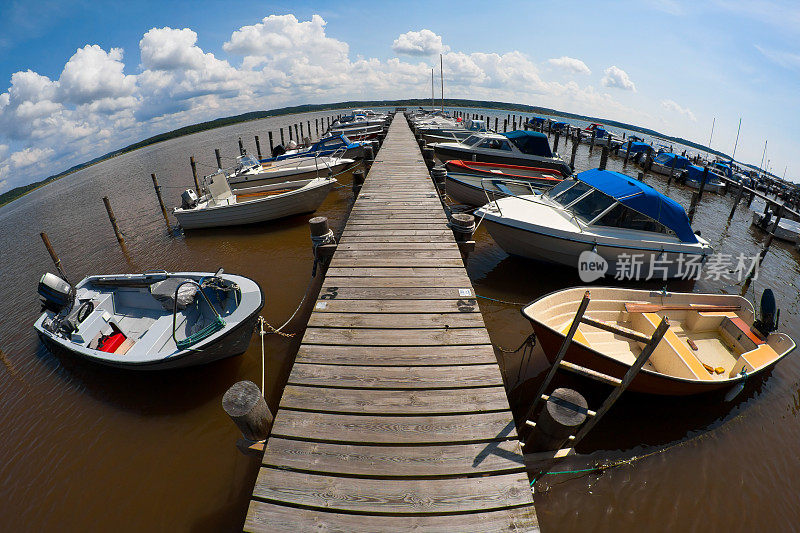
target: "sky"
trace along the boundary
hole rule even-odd
[[[500,101],[541,106],[622,121],[707,144],[715,121],[711,147],[732,153],[739,121],[743,121],[735,159],[760,165],[766,140],[770,172],[800,180],[800,168],[792,132],[800,121],[796,97],[800,81],[800,2],[775,0],[685,2],[680,0],[597,1],[453,2],[368,2],[142,1],[119,3],[77,0],[0,1],[0,193],[40,179],[152,135],[210,119],[291,105],[362,99],[427,98],[430,94],[430,68],[435,65],[437,78],[440,52],[444,61],[445,97]]]

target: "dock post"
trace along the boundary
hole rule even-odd
[[[748,199],[747,206],[750,207],[755,196],[755,191],[753,190],[751,190]]]
[[[696,209],[697,204],[699,199],[699,196],[697,192],[692,192],[690,207],[688,213],[688,217],[691,223],[692,222]]]
[[[284,134],[283,127],[280,128],[280,133],[281,145],[283,145],[285,146]]]
[[[329,227],[327,217],[318,216],[310,219],[309,224],[315,262],[314,271],[316,273],[316,265],[320,264],[325,268],[338,247],[332,232]]]
[[[557,152],[560,138],[560,132],[556,131],[553,144],[553,148],[552,150],[554,154]]]
[[[199,197],[200,193],[200,188],[198,179],[197,174],[196,164],[195,160],[193,156],[191,156],[190,159],[190,164],[195,185],[195,189]]]
[[[498,117],[495,117],[495,120],[494,129],[496,133],[498,130]]]
[[[307,120],[307,126],[308,136],[310,139],[312,135],[311,130],[310,120]]]
[[[367,172],[370,169],[374,161],[374,150],[372,145],[367,145],[363,147],[365,152],[364,159],[364,166]]]
[[[600,163],[599,168],[600,170],[604,170],[606,169],[609,151],[609,147],[607,145],[603,145],[602,148]]]
[[[219,149],[215,149],[215,156],[218,168],[218,169],[222,170],[222,165],[220,151]]]
[[[440,165],[438,166],[434,166],[431,170],[431,176],[438,191],[441,193],[444,191],[447,172],[445,165]]]
[[[270,151],[268,156],[272,157],[272,156],[274,149],[273,132],[269,130],[268,134]]]
[[[113,228],[114,232],[119,244],[122,248],[123,252],[127,254],[127,248],[123,237],[118,227],[116,219],[107,196],[103,197],[103,201]]]
[[[238,139],[238,143],[239,147],[240,155],[243,156],[245,155],[245,150],[243,144],[242,138],[240,136]]]
[[[571,152],[570,165],[574,173],[575,167],[575,162],[578,145],[580,141],[580,129],[576,129],[577,136],[573,136],[572,141],[572,148]]]
[[[288,132],[288,136],[290,143],[293,139],[292,126],[291,125],[287,127]]]
[[[637,179],[642,182],[644,182],[644,172],[638,172],[638,174]]]
[[[257,155],[258,160],[262,160],[262,154],[258,135],[255,135],[255,140]]]
[[[71,285],[62,267],[61,262],[58,256],[53,248],[51,244],[48,236],[45,232],[41,232],[40,236],[54,264],[62,279]]]
[[[304,136],[303,126],[302,122],[300,122],[299,127],[300,132],[298,138],[299,145],[300,144],[302,144],[304,140],[305,134]]]
[[[631,141],[632,140],[628,139],[626,151],[623,163],[623,167],[627,167],[628,161],[630,155]]]
[[[735,211],[742,198],[744,190],[744,183],[740,182],[738,191],[731,210],[728,219],[729,222],[733,218]]]
[[[503,124],[503,132],[507,132],[507,127],[508,123],[506,119],[504,119]]]
[[[526,443],[525,452],[529,453],[539,451],[548,451],[556,449],[585,422],[588,410],[588,404],[585,398],[578,392],[572,389],[564,388],[557,388],[550,394],[535,423],[536,431],[532,432],[530,440]]]
[[[708,166],[704,166],[703,173],[701,180],[701,183],[699,184],[698,197],[698,203],[702,198],[703,194],[708,177]]]
[[[592,132],[590,146],[590,156],[593,152],[593,149],[595,144],[596,136],[597,134],[595,129],[593,129]]]
[[[164,205],[161,192],[161,188],[157,180],[155,173],[151,173],[151,177],[157,197],[167,228],[168,232],[171,232],[172,228],[168,216],[167,211]],[[109,216],[111,216],[110,206],[105,198],[106,206],[109,211]],[[114,224],[116,229],[116,224],[114,220],[111,224]]]
[[[361,189],[365,180],[365,171],[362,169],[358,169],[353,171],[353,175],[352,188],[354,195],[357,195]]]
[[[674,176],[677,157],[673,157],[672,159],[669,177],[668,178],[668,184],[669,186],[674,178]]]
[[[429,170],[434,167],[434,148],[424,147],[422,151],[423,158]]]
[[[463,213],[455,213],[450,218],[450,226],[453,231],[455,239],[464,260],[466,261],[469,255],[475,248],[475,241],[471,239],[476,228],[474,215]]]
[[[512,122],[512,131],[515,131],[516,129],[516,118],[515,116]]]
[[[297,123],[295,123],[294,126],[295,135],[296,139],[296,141],[299,145],[302,140],[299,134],[299,127]]]
[[[225,393],[222,400],[222,407],[239,429],[244,439],[253,442],[264,441],[269,435],[273,421],[273,416],[269,409],[263,396],[257,385],[251,381],[240,381],[231,386]]]

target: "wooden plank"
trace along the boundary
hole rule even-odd
[[[468,286],[472,286],[462,264],[454,266],[438,268],[434,267],[344,267],[340,268],[332,266],[327,270],[330,276],[352,277],[422,277],[437,278],[446,277],[452,280],[462,280]]]
[[[311,320],[316,320],[316,316],[328,313],[360,313],[365,315],[372,313],[442,313],[442,314],[479,312],[477,301],[473,299],[457,300],[352,300],[334,299],[332,300],[319,300],[315,305]]]
[[[438,389],[498,386],[504,385],[496,364],[482,365],[426,367],[395,367],[321,365],[301,363],[295,363],[288,379],[288,384],[324,387],[367,388],[382,389]],[[376,348],[374,358],[380,360],[380,350]]]
[[[485,328],[413,329],[360,329],[338,328],[320,328],[308,327],[305,332],[302,343],[317,344],[375,346],[396,345],[419,346],[457,345],[489,344],[490,340]]]
[[[404,243],[409,242],[434,243],[454,243],[452,232],[448,235],[440,235],[438,236],[424,235],[419,236],[415,235],[353,235],[343,236],[340,242],[379,242],[383,243],[400,242]]]
[[[322,300],[344,299],[357,300],[389,299],[402,300],[451,299],[455,300],[474,297],[474,291],[468,286],[463,288],[457,283],[442,283],[452,287],[441,287],[436,283],[437,279],[423,278],[402,278],[406,279],[418,279],[419,283],[412,285],[401,280],[387,281],[391,278],[386,278],[376,281],[363,278],[350,278],[350,283],[340,282],[348,278],[337,278],[333,280],[326,280],[319,297]],[[470,291],[470,297],[460,297],[462,291]],[[385,286],[374,286],[380,283]]]
[[[525,465],[518,441],[453,445],[418,446],[364,446],[317,443],[277,438],[268,443],[262,461],[263,466],[316,473],[341,474],[356,476],[374,476],[377,471],[384,477],[400,478],[488,474],[524,472]]]
[[[368,267],[410,267],[414,268],[421,267],[440,267],[436,270],[447,267],[463,267],[463,261],[460,256],[456,258],[438,257],[406,257],[405,254],[395,254],[397,257],[381,257],[369,256],[357,257],[347,256],[341,257],[337,254],[335,254],[329,268]]]
[[[468,346],[443,346],[427,347],[385,346],[380,349],[381,358],[376,358],[374,346],[304,345],[300,347],[296,357],[296,362],[315,363],[319,364],[360,365],[409,366],[416,365],[459,365],[496,363],[496,357],[492,345],[488,344],[476,344]]]
[[[464,389],[442,389],[405,391],[378,389],[337,389],[333,391],[325,388],[288,384],[284,390],[279,408],[346,414],[366,414],[385,415],[389,414],[418,415],[433,415],[499,411],[509,411],[509,406],[503,386],[498,386]]]
[[[273,436],[324,442],[371,444],[442,444],[512,440],[517,438],[516,430],[510,412],[473,413],[468,415],[406,416],[347,415],[278,409],[272,431]]]
[[[417,533],[451,533],[459,531],[468,531],[472,533],[496,533],[502,531],[531,533],[539,531],[537,518],[533,505],[520,508],[452,515],[418,516],[371,516],[366,518],[362,515],[331,512],[290,507],[257,501],[251,501],[244,526],[245,531],[253,533],[283,533],[287,531],[316,531],[330,533],[374,533],[378,531],[413,531]]]
[[[467,284],[464,279],[453,277],[424,277],[420,276],[412,277],[358,277],[333,276],[327,277],[323,285],[323,289],[330,287],[374,287],[378,288],[405,287],[421,287],[440,288],[444,290],[435,294],[442,294],[441,298],[455,298],[460,296],[459,289],[466,289],[470,291],[469,295],[474,295],[471,285]],[[455,292],[447,287],[456,288]]]
[[[402,251],[430,251],[453,252],[460,252],[456,243],[421,243],[401,242],[397,243],[377,242],[376,243],[347,241],[349,242],[340,242],[337,249],[337,254],[350,251],[377,251],[381,250]]]
[[[407,329],[434,328],[451,327],[455,328],[478,327],[484,327],[482,316],[477,308],[473,307],[471,312],[439,313],[361,313],[356,311],[344,312],[327,312],[313,313],[308,323],[308,327],[384,328]]]
[[[527,476],[523,473],[505,474],[477,478],[431,479],[419,480],[413,479],[391,480],[338,477],[309,474],[264,467],[260,469],[253,493],[254,498],[270,502],[284,502],[318,509],[357,512],[386,515],[391,514],[449,513],[503,509],[530,503],[530,489]]]
[[[359,250],[337,249],[336,254],[336,259],[349,259],[372,258],[388,259],[392,258],[413,259],[433,259],[440,258],[461,260],[461,254],[457,248],[450,248],[442,250],[438,249],[420,250],[397,250],[363,249]]]

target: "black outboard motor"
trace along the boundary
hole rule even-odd
[[[279,144],[280,145],[275,146],[272,151],[272,157],[277,157],[286,153],[286,149],[283,145]]]
[[[75,293],[74,288],[68,283],[57,276],[50,273],[47,273],[42,276],[38,285],[38,292],[41,297],[42,308],[57,314],[66,308],[71,307],[74,301]]]
[[[760,317],[754,322],[753,327],[756,333],[765,338],[772,332],[777,329],[779,320],[780,312],[777,308],[776,301],[772,290],[767,287],[762,294],[760,305]]]

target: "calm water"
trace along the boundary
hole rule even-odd
[[[55,271],[37,233],[46,231],[73,281],[92,273],[137,272],[148,268],[214,270],[219,267],[257,279],[266,293],[263,315],[273,326],[283,323],[301,299],[310,278],[311,255],[306,215],[263,226],[168,235],[148,175],[157,173],[168,206],[178,205],[180,192],[193,184],[188,159],[194,154],[201,174],[215,169],[214,148],[220,148],[227,165],[238,151],[237,139],[241,134],[249,151],[255,153],[253,135],[258,134],[266,152],[269,132],[296,122],[327,116],[331,112],[267,119],[209,131],[148,147],[82,170],[0,209],[0,295],[9,307],[0,317],[0,388],[4,396],[0,425],[3,429],[0,451],[1,530],[6,531],[50,530],[221,531],[241,529],[258,461],[242,456],[234,446],[239,434],[220,407],[222,393],[240,379],[261,380],[261,349],[256,336],[245,355],[195,369],[141,375],[101,368],[54,356],[42,347],[31,327],[39,312],[35,285],[44,270]],[[671,529],[791,530],[800,522],[797,415],[800,408],[800,364],[791,356],[764,379],[753,383],[730,405],[719,399],[661,400],[630,394],[618,403],[580,448],[593,459],[610,461],[659,452],[602,474],[548,476],[549,491],[535,496],[542,527],[556,531]],[[562,287],[579,284],[578,274],[507,256],[480,227],[468,269],[479,295],[522,303]],[[721,252],[755,254],[765,237],[750,227],[749,211],[741,206],[730,225],[726,222],[731,200],[707,193],[695,216],[695,226]],[[782,309],[782,330],[798,332],[798,254],[790,247],[775,241],[764,263],[756,294],[771,285]],[[503,347],[515,347],[532,331],[515,306],[480,299],[492,341]],[[266,337],[266,396],[275,410],[299,341],[271,335]],[[547,365],[539,352],[521,370],[519,353],[500,358],[514,406],[523,411],[531,389]],[[343,222],[352,200],[349,186],[333,191],[316,214],[328,216],[335,228]],[[108,195],[128,244],[128,256],[120,251],[101,202]],[[691,192],[654,176],[647,181],[688,207]],[[695,286],[669,284],[672,290],[739,292],[738,286],[699,281]],[[600,149],[589,158],[587,146],[579,147],[578,170],[598,166]],[[286,329],[301,333],[305,316]],[[621,169],[621,161],[609,159],[609,169]]]

